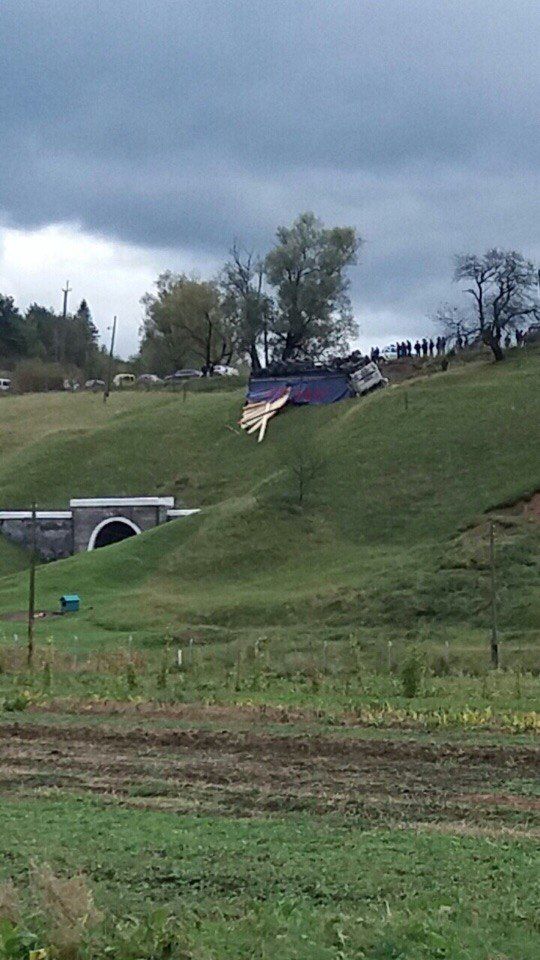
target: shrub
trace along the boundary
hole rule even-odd
[[[38,392],[63,389],[64,372],[60,364],[47,362],[37,359],[28,359],[22,361],[16,366],[13,377],[13,388],[17,393]]]
[[[137,687],[137,677],[134,665],[132,661],[128,661],[126,668],[126,680],[128,689],[131,691],[135,690]]]
[[[434,676],[439,677],[445,677],[450,675],[452,671],[451,663],[448,657],[442,653],[434,657],[431,664],[431,670]]]
[[[14,925],[18,922],[20,915],[20,906],[18,894],[12,881],[8,880],[0,885],[0,921],[8,921]]]
[[[400,676],[404,696],[408,698],[414,698],[418,693],[420,689],[422,679],[423,669],[422,663],[417,653],[411,653],[405,661],[401,669]]]
[[[47,864],[38,867],[33,863],[31,873],[34,888],[38,893],[50,926],[49,936],[58,956],[69,960],[79,955],[80,948],[87,935],[87,931],[101,922],[102,916],[95,906],[92,893],[82,875],[77,875],[67,879],[62,879],[56,876]]]

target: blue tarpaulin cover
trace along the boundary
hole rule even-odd
[[[252,376],[249,383],[247,397],[248,402],[269,402],[279,399],[287,389],[290,390],[289,402],[295,404],[329,404],[355,396],[355,392],[350,385],[348,375],[337,371],[313,370],[281,376]]]

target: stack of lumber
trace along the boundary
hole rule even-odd
[[[269,420],[278,413],[280,409],[284,407],[289,400],[290,390],[287,390],[284,394],[274,401],[266,401],[251,403],[247,403],[242,412],[242,416],[239,422],[240,427],[248,433],[254,433],[258,432],[258,442],[260,443],[264,438]]]

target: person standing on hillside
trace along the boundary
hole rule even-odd
[[[407,356],[410,357],[412,356],[412,344],[410,340],[407,340],[406,342],[407,352]]]
[[[420,357],[421,350],[421,346],[419,340],[417,339],[414,346],[415,353],[417,357]]]
[[[426,338],[424,337],[422,340],[422,345],[421,343],[422,349],[422,353],[424,357],[426,357],[428,352],[428,343]]]
[[[434,343],[432,338],[430,338],[429,343],[429,353],[430,357],[433,357],[434,353]]]

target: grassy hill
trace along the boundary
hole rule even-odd
[[[263,445],[233,430],[242,402],[241,390],[182,395],[118,393],[105,406],[99,396],[58,394],[4,398],[0,406],[0,507],[24,508],[35,498],[40,507],[64,508],[70,496],[174,494],[187,505],[203,507],[200,516],[182,519],[116,546],[39,568],[38,605],[55,608],[59,594],[76,590],[83,598],[83,611],[76,621],[77,634],[91,644],[132,634],[137,642],[160,645],[164,636],[225,640],[238,636],[269,636],[284,644],[301,645],[311,636],[340,640],[354,631],[366,639],[425,638],[458,640],[465,649],[488,624],[486,512],[496,511],[500,619],[507,641],[522,651],[530,663],[538,620],[537,574],[538,525],[499,508],[539,489],[537,425],[540,421],[539,354],[519,354],[500,366],[479,362],[408,382],[361,400],[353,400],[325,408],[290,409],[271,423]],[[0,543],[0,611],[24,610],[27,577],[16,572],[24,561],[19,551]],[[72,636],[75,621],[66,619],[39,626],[40,635]],[[309,477],[304,502],[298,505],[298,468]]]

